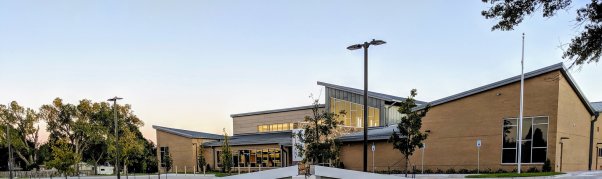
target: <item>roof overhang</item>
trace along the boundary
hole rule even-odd
[[[545,74],[551,72],[556,71],[560,71],[561,73],[567,80],[571,87],[576,93],[583,104],[591,115],[594,115],[596,111],[592,106],[578,86],[562,62],[556,64],[535,70],[524,74],[525,80]],[[431,107],[432,107],[450,102],[490,90],[514,83],[519,82],[522,76],[518,75],[516,76],[499,81],[479,87],[463,92],[443,98],[430,102]],[[415,108],[414,110],[419,110],[424,109],[427,105],[422,105]]]

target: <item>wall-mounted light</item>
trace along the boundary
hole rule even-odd
[[[426,133],[430,133],[432,131],[430,130],[425,130]]]

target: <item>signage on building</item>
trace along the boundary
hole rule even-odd
[[[481,141],[482,140],[478,139],[476,145],[477,147],[481,147]]]
[[[302,137],[304,133],[304,129],[293,129],[292,132],[293,132],[292,143],[292,152],[293,156],[292,157],[292,161],[297,162],[301,161],[303,160],[303,156],[299,156],[299,151],[297,148],[297,146],[304,146],[304,144],[299,138],[297,134],[301,133]]]

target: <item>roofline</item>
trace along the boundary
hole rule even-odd
[[[559,70],[567,80],[570,85],[576,93],[589,112],[593,115],[595,111],[589,102],[565,67],[562,62],[556,64],[545,67],[528,72],[524,74],[525,79],[529,79],[540,75]],[[511,77],[492,83],[459,93],[446,97],[430,102],[431,107],[432,107],[450,102],[487,91],[514,83],[520,81],[520,75]],[[419,110],[424,109],[427,105],[422,105],[415,108],[414,110]]]
[[[339,90],[348,92],[360,95],[364,95],[365,94],[345,89],[347,88],[360,91],[364,91],[356,88],[342,86],[328,83],[319,81],[318,80],[317,85],[323,86],[336,89]],[[399,100],[391,98],[385,98],[377,96],[375,95],[383,95],[388,96],[392,96],[394,95],[389,95],[387,94],[370,91],[368,91],[368,96],[373,98],[380,99],[386,101],[393,101],[400,102]],[[414,99],[416,103],[427,103],[427,102]],[[406,97],[402,97],[394,96],[395,97],[401,98],[405,98]]]
[[[153,128],[160,131],[176,135],[193,139],[217,139],[215,138],[209,138],[197,137],[187,134],[172,130],[168,130],[170,129],[174,129],[175,128],[170,128],[156,125],[152,125]],[[216,135],[221,136],[218,134],[205,133],[211,135]],[[181,129],[179,130],[183,130],[185,129]],[[193,131],[191,132],[195,132],[197,131]],[[204,133],[203,131],[202,133]]]
[[[261,111],[252,112],[235,114],[231,114],[230,117],[234,118],[235,117],[239,117],[255,115],[264,114],[276,113],[285,112],[302,110],[311,109],[315,106],[313,105],[309,105],[307,106],[303,106],[287,108],[278,109]],[[318,104],[319,109],[320,108],[324,108],[326,106],[323,104]]]

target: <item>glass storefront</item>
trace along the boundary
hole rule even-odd
[[[277,148],[271,148],[267,149],[253,149],[233,151],[232,156],[233,167],[281,167],[281,150]],[[217,162],[219,168],[222,163],[220,157],[221,151],[217,151]]]
[[[345,111],[345,115],[340,115],[338,120],[343,121],[343,126],[359,127],[363,127],[363,114],[364,112],[363,105],[343,100],[338,99],[331,97],[330,100],[330,112],[338,114],[342,111]],[[380,112],[378,108],[368,107],[368,127],[380,126]]]

